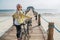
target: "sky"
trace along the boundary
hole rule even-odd
[[[60,11],[60,0],[0,0],[0,9],[16,9],[16,6],[18,3],[22,5],[23,9],[25,9],[29,6],[32,6],[36,9],[59,9]]]

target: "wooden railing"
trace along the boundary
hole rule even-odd
[[[41,18],[46,22],[48,23],[48,32],[47,37],[48,35],[47,40],[54,40],[54,36],[53,38],[54,33],[54,29],[58,31],[60,34],[60,30],[58,30],[54,24],[54,22],[49,22],[45,19],[39,14],[38,15],[38,26],[41,26]]]

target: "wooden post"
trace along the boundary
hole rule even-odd
[[[38,15],[38,26],[42,25],[41,24],[41,18],[40,20],[41,15],[39,13]]]
[[[49,26],[48,31],[48,40],[53,40],[53,36],[54,30],[54,23],[53,22],[49,22],[48,28]]]

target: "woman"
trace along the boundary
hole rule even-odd
[[[13,20],[14,18],[13,23],[15,25],[17,32],[16,37],[17,35],[17,40],[21,40],[20,36],[21,28],[22,25],[24,21],[24,18],[30,18],[32,17],[25,16],[22,11],[22,6],[19,4],[17,4],[17,11],[13,16]]]

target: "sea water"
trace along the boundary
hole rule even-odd
[[[53,14],[57,13],[60,13],[60,10],[56,9],[35,9],[36,12],[37,10],[37,12],[42,14],[45,13],[55,13]],[[15,9],[3,9],[5,10],[0,10],[0,14],[3,13],[12,13],[16,11]],[[27,9],[23,9],[23,13],[25,10]]]

